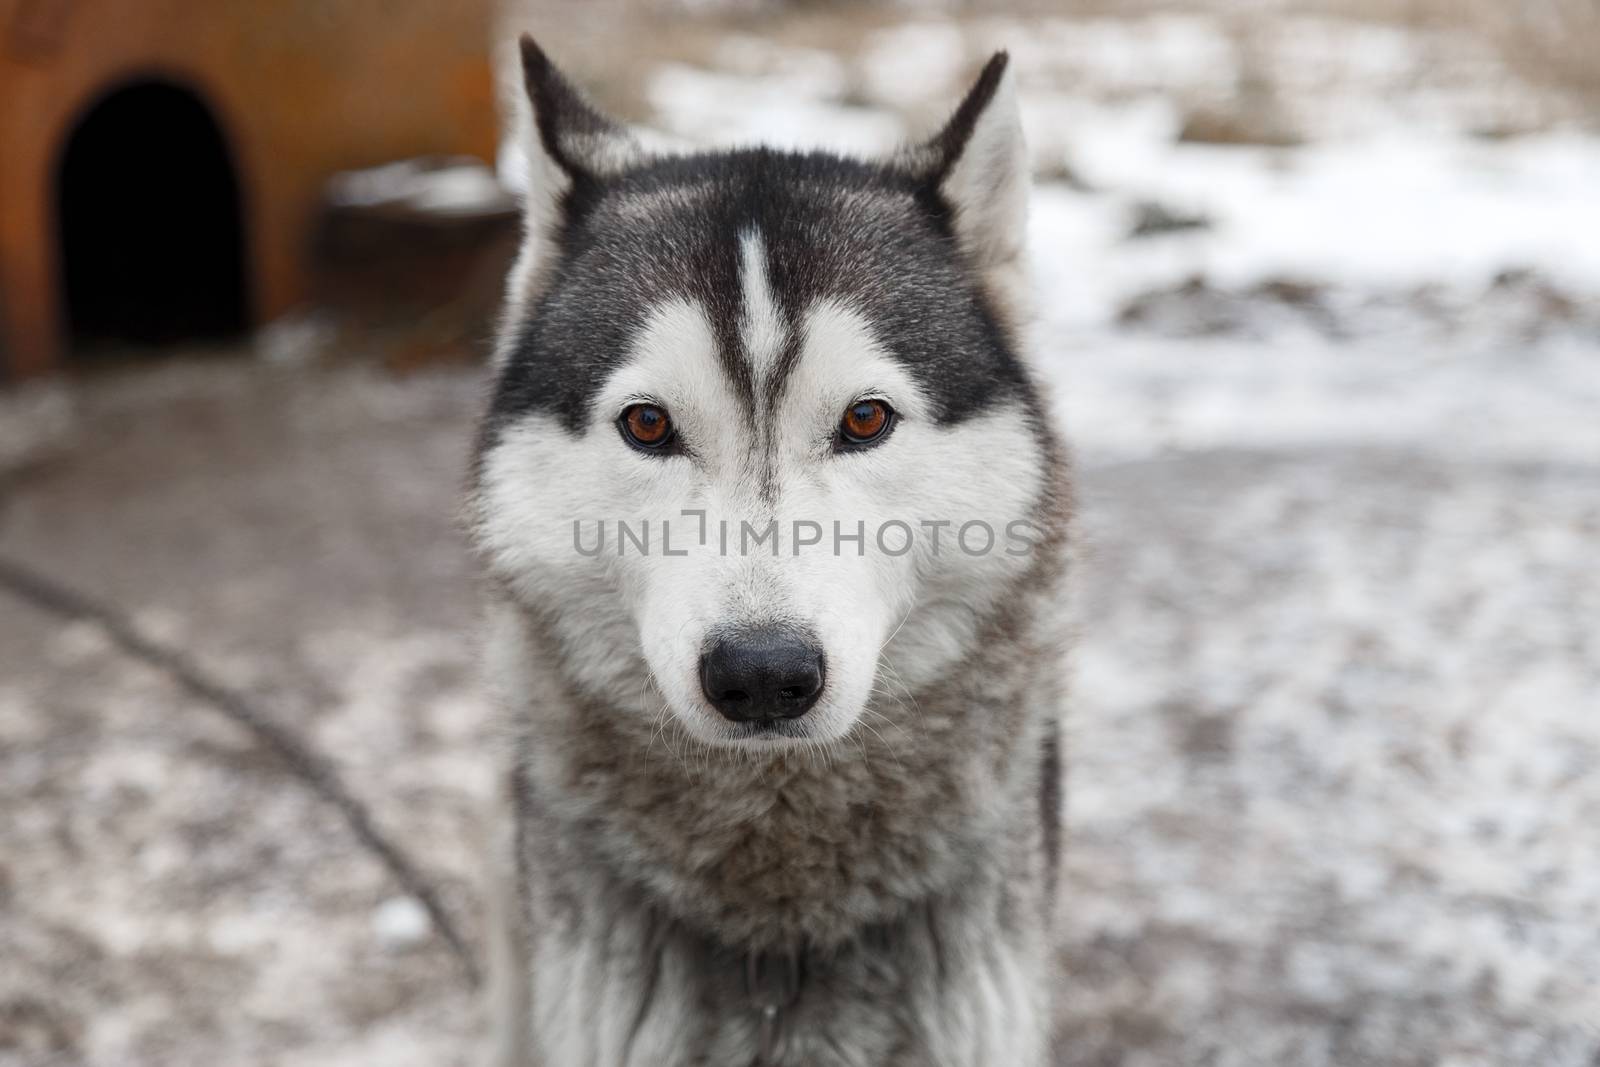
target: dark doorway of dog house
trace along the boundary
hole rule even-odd
[[[57,219],[68,326],[74,352],[95,353],[127,343],[153,345],[224,338],[244,332],[250,320],[245,263],[245,238],[239,182],[222,130],[201,98],[183,87],[160,81],[142,81],[120,86],[93,105],[68,138],[57,173]]]

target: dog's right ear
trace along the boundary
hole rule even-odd
[[[532,113],[535,136],[528,147],[530,154],[540,153],[569,179],[602,178],[619,172],[644,159],[645,152],[627,128],[600,113],[553,63],[529,34],[519,38],[525,86]]]
[[[497,362],[506,359],[516,335],[514,327],[540,292],[558,255],[560,235],[576,196],[647,158],[649,154],[630,130],[600,113],[550,60],[530,35],[519,38],[526,97],[532,113],[518,120],[525,164],[520,194],[524,204],[524,239],[518,259],[508,277],[504,327]]]
[[[550,233],[570,193],[577,184],[601,181],[646,158],[646,153],[629,129],[600,113],[562,73],[529,34],[519,38],[526,95],[531,108],[531,130],[523,135],[527,166],[525,197],[530,233]]]

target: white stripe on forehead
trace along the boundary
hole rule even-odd
[[[759,396],[765,390],[787,342],[789,331],[771,290],[765,245],[759,231],[752,229],[740,233],[741,285],[743,301],[740,328],[741,337],[751,371],[752,381]]]

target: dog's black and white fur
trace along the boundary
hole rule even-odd
[[[512,276],[494,389],[474,469],[473,534],[494,588],[488,658],[516,736],[496,926],[495,1067],[910,1067],[1033,1067],[1049,1060],[1059,796],[1057,751],[1067,516],[1066,462],[1020,348],[1027,168],[1007,58],[996,55],[939,135],[881,162],[755,148],[696,154],[661,153],[593,109],[527,38],[523,64],[533,112],[525,248]],[[764,655],[773,639],[802,650],[815,685],[775,691],[802,702],[765,718],[736,712],[707,678],[709,649]],[[990,530],[1029,529],[1027,552],[956,544],[958,530],[976,520]],[[608,539],[595,556],[576,549],[619,520],[652,522],[650,551]],[[716,530],[777,522],[780,544],[723,551]],[[840,436],[845,411],[890,411],[886,432],[864,444]],[[672,423],[670,446],[642,444],[628,419],[643,404]],[[898,519],[915,531],[914,547],[898,554],[871,533]],[[829,532],[820,545],[801,552],[800,520]],[[833,544],[833,523],[867,536]]]

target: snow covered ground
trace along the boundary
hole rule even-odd
[[[825,41],[720,29],[663,62],[638,60],[640,117],[684,139],[878,147],[934,125],[992,46],[1013,49],[1039,183],[1032,224],[1039,293],[1034,349],[1080,463],[1081,539],[1071,738],[1065,1066],[1075,1067],[1589,1067],[1600,1060],[1600,202],[1600,140],[1573,124],[1573,106],[1528,87],[1466,35],[1339,20],[1158,15],[1139,19],[879,19]],[[40,455],[0,433],[0,548],[120,601],[319,742],[470,917],[477,899],[476,822],[494,750],[492,720],[473,678],[471,574],[452,526],[480,373],[456,368],[397,380],[364,362],[193,361],[0,399],[0,429],[39,426]],[[0,1064],[465,1063],[475,1012],[449,957],[338,822],[239,734],[80,627],[61,627],[5,601],[0,631]]]

